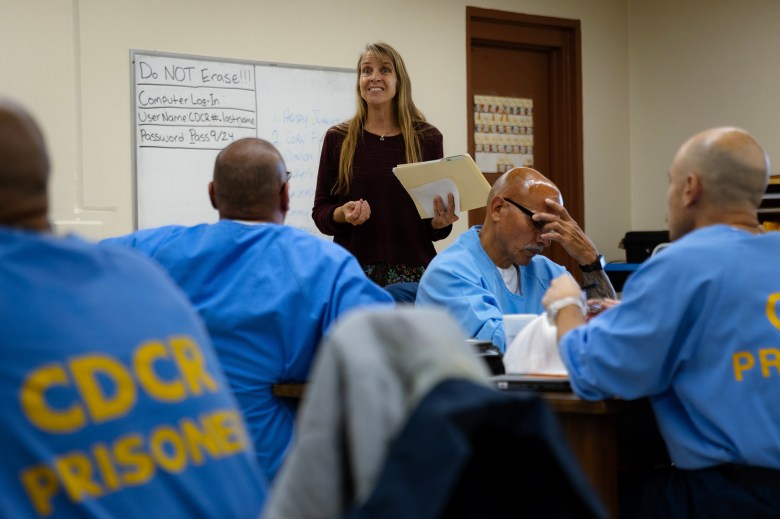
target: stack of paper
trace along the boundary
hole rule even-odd
[[[399,165],[392,170],[412,198],[421,218],[432,218],[434,206],[433,200],[436,195],[440,196],[446,206],[449,193],[453,193],[455,200],[455,214],[459,216],[461,211],[466,211],[486,206],[490,185],[469,154],[464,154],[431,161]]]

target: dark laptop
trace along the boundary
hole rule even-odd
[[[497,389],[511,391],[530,391],[553,392],[571,392],[571,387],[567,376],[528,374],[505,374],[491,377],[490,379],[495,385]]]

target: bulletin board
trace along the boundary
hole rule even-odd
[[[474,95],[475,161],[482,172],[503,173],[517,167],[533,167],[534,162],[533,151],[533,99],[494,96]]]

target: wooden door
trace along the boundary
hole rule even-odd
[[[566,209],[584,230],[583,212],[581,73],[580,40],[580,21],[535,16],[471,7],[467,7],[467,97],[469,128],[469,152],[475,157],[473,96],[480,95],[533,99],[534,149],[534,167],[561,188]],[[555,244],[544,252],[552,260],[567,267],[570,272],[579,278],[580,272],[577,265],[560,246]],[[485,209],[469,211],[469,225],[481,224],[484,219]],[[484,175],[491,184],[499,177],[498,173],[484,171]]]

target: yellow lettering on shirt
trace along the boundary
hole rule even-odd
[[[50,434],[73,434],[93,424],[100,424],[127,417],[137,404],[139,389],[151,399],[167,403],[182,402],[186,397],[220,392],[218,382],[208,371],[205,359],[197,343],[188,336],[174,336],[165,341],[150,340],[137,347],[128,366],[119,359],[103,353],[89,353],[73,356],[63,362],[42,364],[29,372],[19,389],[18,397],[24,415],[32,425]],[[161,425],[150,431],[136,432],[117,437],[109,442],[102,438],[82,450],[73,450],[55,457],[45,464],[32,465],[20,471],[18,477],[36,513],[42,517],[57,515],[53,500],[60,494],[75,503],[149,483],[157,473],[158,467],[166,472],[179,473],[194,465],[200,465],[248,449],[249,441],[240,414],[234,409],[215,409],[195,418],[181,418],[179,426]],[[73,440],[77,445],[85,443],[80,436]],[[181,409],[172,405],[171,411]]]
[[[174,402],[183,400],[186,396],[186,390],[183,383],[178,379],[167,382],[160,379],[155,371],[154,366],[155,361],[162,359],[168,359],[168,353],[163,343],[155,341],[151,341],[142,345],[136,350],[133,361],[135,372],[141,385],[148,394],[161,401]]]
[[[183,442],[176,431],[172,427],[164,426],[158,428],[153,431],[150,439],[150,448],[153,458],[159,466],[171,473],[177,473],[182,471],[186,467],[187,455]]]
[[[236,411],[226,410],[213,413],[209,418],[208,427],[217,439],[221,451],[226,454],[231,454],[246,449],[248,442],[248,438],[240,416]]]
[[[203,355],[197,343],[188,336],[174,336],[166,343],[158,341],[148,341],[133,351],[132,366],[128,367],[117,359],[108,355],[92,353],[74,357],[62,364],[45,364],[31,371],[20,388],[19,397],[24,414],[31,424],[50,433],[69,433],[78,431],[91,423],[102,423],[121,418],[131,412],[137,402],[138,390],[135,378],[142,391],[154,399],[165,402],[177,402],[185,400],[188,395],[200,396],[205,392],[218,392],[220,387],[208,371]],[[170,364],[172,374],[169,379],[161,377],[160,372],[165,362]],[[54,406],[49,392],[61,387],[58,393],[60,404]],[[81,401],[69,402],[68,397]]]
[[[26,469],[20,474],[20,479],[25,490],[37,514],[42,517],[50,516],[53,510],[50,500],[56,495],[59,490],[59,485],[56,474],[53,469],[45,465],[37,465]]]
[[[145,483],[151,479],[155,472],[154,464],[150,456],[142,450],[143,444],[143,438],[137,434],[133,434],[121,438],[114,443],[114,455],[117,462],[121,469],[128,469],[121,472],[123,482],[128,485],[140,485]]]
[[[776,328],[780,329],[780,318],[778,315],[778,301],[780,301],[780,293],[774,293],[769,296],[766,307],[766,315],[769,320]]]
[[[102,423],[126,415],[135,404],[136,396],[136,390],[131,376],[121,363],[110,357],[103,355],[85,355],[71,361],[70,366],[71,372],[92,419],[96,423]],[[114,396],[105,394],[99,380],[99,376],[109,380],[115,385]]]
[[[196,343],[188,337],[184,336],[172,337],[170,341],[173,350],[174,356],[179,366],[179,368],[192,394],[199,395],[203,393],[202,385],[206,387],[209,391],[214,392],[218,390],[218,385],[206,370],[202,354]]]
[[[189,419],[183,419],[180,424],[182,435],[187,446],[190,457],[195,465],[202,465],[204,461],[204,456],[202,450],[206,450],[210,457],[214,458],[218,458],[220,453],[216,438],[212,433],[205,428],[201,429]]]
[[[759,350],[760,363],[763,377],[768,379],[770,376],[770,367],[774,366],[776,369],[778,374],[780,374],[780,351],[776,348],[764,348]]]
[[[92,452],[96,462],[101,479],[108,490],[115,490],[120,487],[119,477],[111,459],[111,454],[107,446],[102,443],[95,443],[92,448]]]
[[[83,427],[86,422],[85,414],[83,408],[75,404],[66,409],[58,410],[54,409],[47,404],[45,393],[54,386],[69,386],[68,378],[64,369],[56,364],[47,364],[36,369],[26,378],[21,387],[20,394],[20,403],[25,415],[30,422],[39,428],[54,433],[66,433],[75,431]]]
[[[780,349],[776,348],[761,348],[757,350],[762,377],[769,378],[772,374],[771,368],[774,367],[778,375],[780,375]],[[742,381],[744,373],[754,368],[756,364],[756,357],[752,352],[743,351],[732,354],[732,362],[736,381]],[[769,295],[765,309],[766,316],[773,326],[780,329],[780,318],[778,315],[778,304],[780,301],[780,292]]]
[[[88,497],[95,497],[102,494],[102,488],[92,478],[92,465],[89,458],[84,453],[72,453],[60,457],[55,460],[54,466],[57,473],[69,498],[74,502],[79,502]]]
[[[743,372],[752,369],[755,364],[755,357],[749,352],[735,352],[732,356],[732,362],[736,381],[743,381]]]
[[[86,451],[72,451],[54,458],[50,465],[35,465],[22,470],[19,476],[29,499],[41,517],[56,515],[53,505],[54,498],[61,493],[73,502],[80,502],[87,499],[98,499],[107,494],[120,491],[124,488],[149,483],[157,473],[157,466],[166,472],[179,473],[191,466],[203,465],[210,459],[218,459],[249,450],[248,438],[240,415],[235,409],[217,409],[200,416],[197,422],[189,418],[182,419],[177,427],[170,425],[161,425],[150,431],[147,441],[141,434],[135,433],[119,437],[111,443],[96,442]]]

